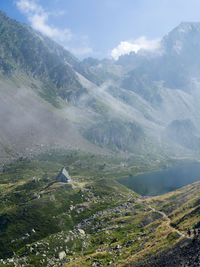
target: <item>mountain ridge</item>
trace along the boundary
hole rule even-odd
[[[81,62],[77,59],[69,52],[51,40],[47,37],[43,36],[39,33],[34,31],[28,26],[25,24],[21,24],[9,18],[3,13],[1,13],[0,20],[0,25],[1,41],[1,55],[0,53],[4,73],[9,74],[16,69],[20,69],[28,74],[38,78],[47,83],[49,83],[49,88],[52,82],[55,86],[54,93],[56,98],[57,95],[63,98],[70,98],[70,94],[73,94],[78,88],[79,92],[83,89],[76,75],[76,71],[79,71],[87,77],[90,76],[94,82],[94,77]],[[67,90],[70,93],[66,94]]]
[[[195,32],[192,42],[187,37],[183,41],[184,48],[177,53],[173,46],[179,38],[171,33],[164,39],[166,51],[153,56],[146,53],[126,55],[117,61],[88,59],[81,62],[70,53],[56,43],[25,25],[17,22],[0,13],[0,160],[1,167],[0,179],[0,265],[5,266],[107,266],[152,265],[165,262],[165,253],[171,253],[174,261],[173,249],[177,251],[178,261],[192,266],[188,255],[180,254],[181,246],[192,251],[192,256],[197,252],[187,235],[187,228],[199,227],[199,199],[200,181],[164,195],[153,197],[141,196],[117,182],[117,179],[165,169],[188,161],[198,163],[200,154],[200,117],[199,102],[200,98],[198,78],[200,80],[198,56],[193,63],[193,58],[198,52],[200,45],[195,43],[200,36]],[[65,167],[72,180],[68,183],[56,180],[57,175]]]
[[[200,98],[198,91],[198,69],[195,74],[195,78],[191,73],[193,68],[197,69],[196,62],[191,67],[191,71],[187,73],[187,66],[179,67],[183,61],[184,55],[176,54],[175,59],[167,49],[164,53],[152,58],[145,54],[139,55],[122,56],[118,61],[88,59],[81,62],[70,53],[53,41],[28,27],[10,19],[2,12],[0,25],[1,35],[0,55],[2,68],[8,68],[1,72],[1,79],[7,82],[12,81],[19,87],[27,87],[55,108],[51,112],[56,113],[64,126],[67,120],[72,128],[78,133],[81,140],[78,145],[73,145],[82,149],[82,141],[86,142],[98,150],[109,150],[113,153],[119,151],[131,153],[146,153],[144,147],[149,152],[154,147],[158,153],[167,154],[171,151],[183,151],[187,154],[198,154],[200,150],[179,141],[168,133],[167,128],[174,120],[190,120],[197,129],[197,136],[190,136],[191,139],[199,138],[199,112],[196,100]],[[171,42],[172,34],[180,29],[180,24],[177,28],[171,31],[163,40],[166,46]],[[122,145],[124,135],[129,139],[128,145]],[[55,143],[61,143],[58,138],[54,134]],[[9,140],[6,146],[11,147],[13,142]],[[46,104],[38,98],[40,106]],[[33,111],[26,106],[27,114]],[[53,125],[49,118],[45,123]],[[115,132],[109,128],[113,123]],[[133,138],[139,136],[143,137],[137,140]],[[117,133],[117,126],[122,130]],[[128,60],[128,68],[124,67]],[[132,64],[135,58],[137,64]],[[15,106],[10,97],[13,107]],[[60,132],[64,131],[61,126]],[[2,107],[2,114],[5,113]],[[189,40],[185,40],[186,45]],[[36,123],[36,117],[33,122]]]

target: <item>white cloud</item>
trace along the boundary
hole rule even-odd
[[[148,51],[152,51],[152,52],[160,48],[160,39],[149,40],[144,36],[141,37],[137,39],[132,42],[130,41],[126,41],[120,42],[120,44],[115,48],[111,51],[111,55],[116,61],[122,55],[129,54],[132,52],[138,53],[141,50]]]
[[[30,0],[18,0],[16,3],[17,6],[22,13],[24,13],[34,29],[37,30],[51,38],[59,42],[66,42],[72,39],[72,34],[70,30],[68,29],[59,29],[55,27],[48,24],[49,17],[50,13],[49,13],[43,9],[43,7]]]
[[[87,36],[77,36],[72,34],[71,30],[66,28],[62,29],[56,27],[50,24],[50,16],[61,16],[67,12],[65,10],[57,11],[47,11],[40,5],[34,0],[16,0],[16,4],[18,8],[27,18],[33,28],[38,31],[46,35],[57,42],[70,51],[78,56],[81,56],[90,54],[94,51],[89,47],[89,41]]]

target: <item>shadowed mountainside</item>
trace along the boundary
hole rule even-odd
[[[56,43],[25,25],[10,19],[1,11],[0,16],[0,51],[1,71],[0,75],[1,87],[0,109],[2,130],[1,135],[1,157],[15,157],[21,153],[34,154],[31,150],[36,152],[40,148],[47,146],[63,146],[105,153],[122,152],[144,155],[154,154],[179,156],[183,154],[190,156],[199,155],[200,115],[198,104],[200,97],[198,90],[198,71],[194,72],[197,67],[198,61],[192,65],[193,72],[189,71],[185,77],[190,83],[183,82],[185,87],[177,86],[177,78],[181,68],[175,66],[180,66],[186,56],[191,65],[199,49],[195,42],[199,35],[198,24],[181,24],[162,40],[162,52],[155,55],[140,53],[122,57],[116,63],[112,60],[104,60],[86,59],[81,62],[70,53]],[[186,127],[188,132],[182,135],[181,124],[174,123],[182,120],[191,124]],[[172,42],[182,44],[182,49],[176,50]],[[191,44],[193,51],[187,49],[190,35],[192,35]],[[163,64],[166,60],[171,64]],[[169,76],[169,71],[174,73]]]

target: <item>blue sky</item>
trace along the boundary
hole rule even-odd
[[[8,16],[17,20],[28,24],[37,30],[47,35],[68,49],[80,58],[91,56],[99,58],[108,57],[112,56],[116,58],[121,54],[133,51],[137,52],[140,48],[147,49],[154,49],[158,47],[159,38],[161,38],[171,30],[183,21],[200,21],[200,0],[103,0],[0,0],[0,9],[6,12]]]

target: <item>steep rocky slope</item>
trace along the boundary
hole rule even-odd
[[[41,93],[43,97],[59,96],[68,101],[73,101],[84,92],[84,88],[81,85],[76,74],[77,71],[87,78],[91,78],[92,81],[95,81],[95,77],[87,69],[84,65],[69,52],[57,44],[46,37],[34,31],[26,25],[17,22],[9,18],[2,12],[0,12],[0,28],[1,40],[0,51],[1,69],[4,74],[11,75],[17,71],[20,71],[24,72],[30,76],[39,79],[42,83],[42,91]]]
[[[198,90],[198,72],[188,72],[187,77],[190,81],[189,83],[182,81],[188,89],[174,85],[178,82],[173,77],[178,77],[180,68],[173,68],[173,76],[168,75],[174,60],[179,66],[186,55],[192,60],[199,51],[194,42],[199,35],[198,24],[190,27],[183,34],[181,30],[185,26],[181,25],[162,40],[163,53],[152,56],[145,54],[132,55],[123,57],[116,62],[109,60],[86,59],[82,62],[75,58],[72,54],[49,39],[34,31],[29,27],[11,19],[1,12],[0,17],[0,31],[1,89],[0,108],[2,128],[1,139],[1,152],[2,158],[17,155],[26,149],[36,151],[35,147],[71,145],[69,146],[83,150],[89,150],[106,153],[121,152],[131,153],[144,155],[156,153],[162,155],[180,156],[184,153],[189,156],[199,156],[200,116],[198,105],[199,94]],[[195,134],[181,136],[176,134],[173,130],[169,131],[172,121],[190,120],[195,129]],[[172,39],[175,43],[180,39],[185,48],[178,52],[172,49]],[[193,46],[193,53],[186,49],[190,34],[195,37],[191,40]],[[163,63],[166,57],[171,63],[167,65]],[[164,64],[163,76],[158,73],[162,68]],[[169,81],[174,82],[173,86],[169,85]],[[192,68],[198,67],[195,62]],[[16,127],[16,138],[13,131]]]
[[[157,255],[151,258],[150,259],[135,265],[130,264],[129,266],[141,267],[142,266],[148,266],[163,267],[170,266],[175,267],[179,266],[198,267],[200,263],[200,255],[199,250],[200,242],[197,238],[197,240],[193,241],[184,240],[178,243],[178,244],[164,252]]]

